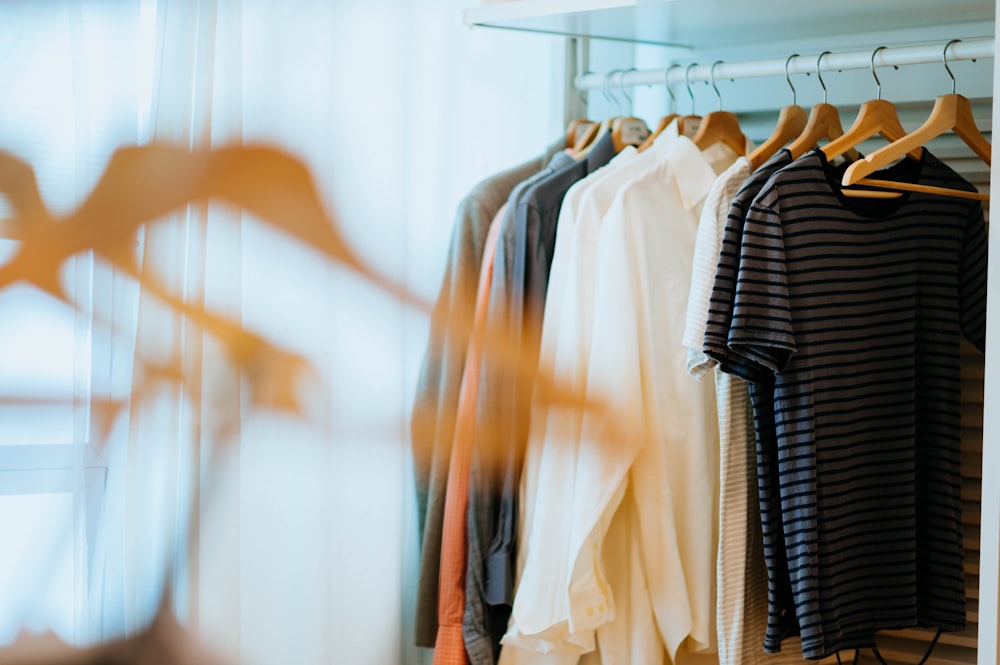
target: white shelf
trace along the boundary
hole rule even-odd
[[[994,0],[731,0],[503,0],[466,8],[464,22],[469,25],[570,36],[585,36],[602,39],[698,48],[787,39],[791,36],[808,37],[959,23],[994,19]]]

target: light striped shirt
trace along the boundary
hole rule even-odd
[[[715,376],[720,440],[720,487],[716,625],[720,665],[782,665],[805,662],[793,649],[781,654],[766,654],[762,648],[767,624],[767,583],[758,500],[755,439],[749,389],[745,381],[721,371],[716,366]],[[719,177],[708,194],[698,228],[683,344],[688,348],[688,371],[699,379],[717,363],[702,350],[714,280],[719,262],[723,236],[731,213],[741,230],[749,204],[771,174],[792,161],[788,151],[782,150],[752,175],[750,161],[742,157]]]

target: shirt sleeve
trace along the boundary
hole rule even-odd
[[[467,198],[459,207],[450,245],[448,261],[432,316],[428,343],[418,380],[411,420],[411,431],[421,544],[420,571],[418,581],[415,641],[418,646],[433,647],[437,632],[437,608],[441,538],[447,480],[461,377],[464,369],[467,339],[460,339],[454,331],[470,329],[474,315],[477,277],[485,246],[488,212],[473,199]]]
[[[717,363],[721,371],[753,382],[761,376],[761,368],[750,360],[740,357],[729,348],[728,342],[730,329],[732,325],[742,237],[750,200],[745,192],[741,192],[730,206],[721,240],[716,269],[711,292],[702,343],[703,352]]]
[[[474,330],[469,345],[460,389],[453,446],[448,475],[442,533],[438,601],[438,630],[433,663],[468,662],[463,629],[466,592],[466,582],[468,483],[471,462],[476,403],[478,399],[480,360],[482,354],[489,292],[502,216],[501,211],[491,227],[483,260],[476,302]]]
[[[960,324],[965,338],[981,351],[985,352],[986,336],[986,297],[988,242],[982,208],[978,203],[971,207],[964,231],[959,268],[959,306]]]
[[[727,343],[732,351],[778,374],[783,370],[796,350],[786,271],[786,255],[776,191],[772,189],[762,194],[751,206],[743,231],[735,291],[732,323]]]
[[[702,211],[697,231],[692,272],[683,335],[683,343],[688,348],[686,370],[698,379],[716,365],[717,361],[704,352],[703,345],[706,330],[714,280],[720,256],[721,245],[730,205],[734,197],[733,187],[741,183],[749,174],[748,164],[741,160],[718,178],[709,193]]]
[[[619,399],[641,413],[640,395],[615,394],[612,372],[622,369],[631,376],[639,371],[635,334],[618,343],[618,326],[635,320],[628,265],[622,252],[628,250],[624,236],[616,242],[605,242],[603,229],[596,264],[618,261],[618,270],[597,269],[596,279],[568,279],[563,297],[553,364],[557,384],[577,391],[576,399],[565,403],[548,405],[540,426],[533,422],[529,443],[526,485],[533,489],[530,518],[525,523],[524,564],[514,602],[511,626],[503,644],[529,652],[579,654],[594,651],[597,629],[615,617],[614,601],[603,569],[602,552],[604,537],[625,490],[625,477],[635,449],[622,440],[642,419],[620,418],[611,404]],[[595,414],[586,407],[593,401],[611,409]],[[598,380],[592,384],[590,361],[597,359]],[[551,337],[550,311],[548,304],[545,318],[546,334]],[[587,293],[585,284],[597,284],[601,293]],[[575,265],[577,270],[596,270],[585,261]],[[621,293],[622,283],[628,285],[627,293]],[[593,336],[583,329],[593,325]],[[600,344],[600,353],[590,353]],[[622,419],[629,425],[617,427]]]
[[[714,187],[709,195],[703,208],[697,231],[692,274],[686,314],[683,341],[688,350],[687,357],[687,371],[694,376],[700,378],[717,363],[705,353],[702,347],[706,326],[713,279],[718,261],[720,247],[716,240],[716,227],[718,223],[718,211],[721,206],[720,192]]]
[[[473,665],[492,665],[497,659],[500,638],[506,628],[509,611],[507,606],[490,604],[487,600],[487,574],[486,563],[491,540],[496,527],[496,516],[492,506],[499,486],[496,473],[499,445],[508,435],[511,384],[515,368],[496,356],[495,346],[483,353],[480,372],[480,385],[476,416],[473,453],[468,485],[466,601],[463,622],[463,632],[470,661]],[[510,337],[511,292],[509,285],[512,278],[515,217],[505,218],[498,243],[486,320],[488,334],[502,340],[501,346],[516,354],[516,340]]]
[[[508,347],[518,349],[522,365],[504,389],[507,402],[507,417],[502,438],[496,442],[496,482],[493,513],[497,516],[485,561],[486,581],[486,602],[495,606],[510,606],[513,601],[516,547],[516,523],[518,515],[518,487],[529,423],[530,401],[539,352],[539,343],[553,241],[546,238],[545,225],[554,225],[555,221],[548,218],[558,214],[558,207],[552,211],[541,210],[528,202],[519,213],[515,243],[515,259],[511,282],[508,286],[511,298],[508,314]]]

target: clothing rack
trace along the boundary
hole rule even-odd
[[[574,84],[579,91],[594,90],[610,87],[618,89],[643,85],[659,85],[716,80],[761,77],[821,72],[878,67],[940,63],[948,41],[929,44],[883,48],[874,53],[875,49],[826,54],[816,68],[819,54],[737,62],[722,62],[713,68],[712,63],[695,65],[688,67],[675,65],[665,68],[626,71],[603,74],[588,72],[575,77]],[[949,62],[994,57],[994,38],[971,38],[947,45],[947,58]]]

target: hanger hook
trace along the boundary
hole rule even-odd
[[[873,52],[871,58],[871,72],[877,84],[877,99],[881,100],[881,83],[877,76],[875,69],[875,59],[877,54],[882,50],[887,49],[887,46],[879,46]],[[898,69],[899,66],[893,65],[894,69]]]
[[[695,67],[699,63],[692,63],[686,68],[685,73],[685,82],[691,101],[692,106],[691,109],[691,115],[695,115],[695,98],[691,87],[690,78],[690,73],[691,69]]]
[[[791,90],[793,94],[793,105],[797,105],[797,93],[791,81],[789,73],[789,65],[792,59],[800,55],[796,53],[791,55],[786,59],[785,66],[785,71],[786,81]]]
[[[673,111],[676,106],[677,101],[672,89],[669,78],[672,70],[682,66],[678,64],[673,64],[666,70],[664,82],[670,99],[668,111]]]
[[[816,68],[817,78],[822,88],[824,94],[823,99],[824,104],[828,103],[828,92],[825,83],[822,78],[821,73],[821,62],[823,57],[832,53],[831,51],[823,51],[817,59]]]
[[[624,115],[624,105],[621,96],[615,94],[616,90],[616,87],[614,83],[614,75],[622,75],[625,70],[619,69],[612,70],[612,77],[609,83],[609,91],[613,99],[619,115]],[[623,86],[619,82],[618,89],[623,91]]]
[[[621,71],[619,85],[622,93],[628,102],[628,115],[632,115],[633,111],[633,100],[626,90],[625,81],[625,76],[630,72],[638,70],[635,66]]]
[[[609,105],[614,105],[620,113],[621,108],[621,102],[613,93],[613,77],[622,70],[618,69],[613,69],[608,72],[605,77],[605,84],[604,88]]]
[[[943,64],[948,74],[952,81],[952,94],[956,94],[956,79],[948,64],[948,60],[947,55],[948,49],[951,45],[963,41],[960,39],[953,39],[946,44],[943,50]]]
[[[715,73],[715,69],[718,65],[723,64],[723,61],[719,60],[712,64],[710,71],[711,84],[718,98],[719,102],[719,110],[722,111],[723,107],[721,94],[717,86],[716,82]]]

